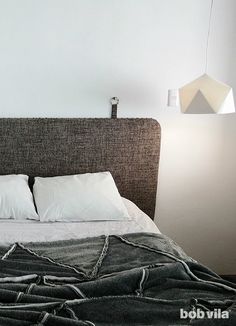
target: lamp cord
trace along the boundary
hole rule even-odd
[[[211,22],[213,7],[213,1],[215,0],[211,0],[210,12],[209,17],[208,31],[207,36],[206,51],[205,66],[205,73],[207,73],[208,65],[208,56],[209,40],[211,26]]]

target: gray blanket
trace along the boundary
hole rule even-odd
[[[104,236],[79,240],[73,240],[44,243],[13,244],[10,248],[0,248],[0,326],[6,326],[43,325],[47,326],[94,325],[98,326],[121,325],[221,325],[236,325],[236,285],[223,280],[209,269],[199,264],[184,253],[182,249],[166,236],[162,235],[142,233],[120,236]]]

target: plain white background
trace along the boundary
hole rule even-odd
[[[162,143],[156,218],[156,222],[161,231],[174,239],[192,256],[220,273],[231,274],[236,273],[235,243],[236,233],[236,177],[235,173],[236,159],[235,145],[236,141],[236,114],[224,116],[195,116],[181,115],[177,109],[166,108],[167,89],[180,87],[204,72],[205,48],[210,4],[210,0],[29,0],[0,0],[0,117],[110,117],[109,97],[116,96],[120,97],[119,117],[154,117],[162,124]],[[209,74],[232,86],[236,90],[236,17],[236,0],[215,0],[213,12],[209,49]]]

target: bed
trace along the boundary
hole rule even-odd
[[[119,325],[232,325],[236,325],[235,285],[222,279],[216,274],[190,257],[173,241],[161,233],[153,221],[156,201],[161,132],[159,123],[152,119],[0,119],[0,175],[25,174],[29,176],[29,187],[33,188],[35,177],[49,177],[110,171],[122,197],[122,201],[131,219],[124,221],[54,222],[43,223],[39,221],[0,221],[0,325],[49,325],[94,325],[98,326]]]

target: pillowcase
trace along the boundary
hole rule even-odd
[[[113,220],[125,220],[129,219],[128,212],[122,200],[112,176],[109,172],[103,172],[99,173],[90,173],[74,175],[42,178],[43,177],[36,177],[33,190],[36,205],[41,222],[66,221],[70,222],[75,221]]]
[[[33,200],[32,194],[28,185],[28,175],[0,175],[0,219],[7,219],[22,220],[29,219],[40,220],[36,212]]]

